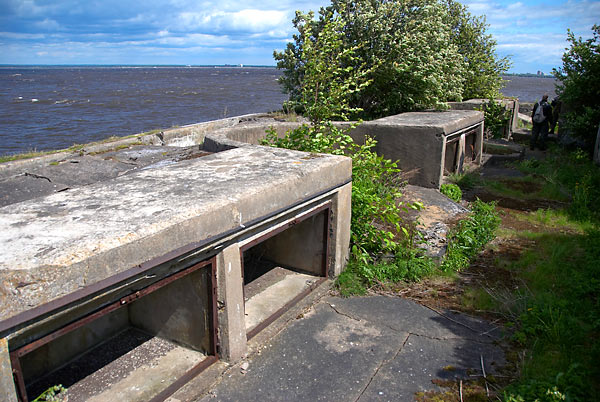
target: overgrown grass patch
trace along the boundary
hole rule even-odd
[[[580,401],[597,400],[600,396],[598,388],[600,373],[597,362],[600,358],[600,345],[596,338],[600,330],[600,248],[600,231],[589,230],[582,234],[539,234],[536,248],[526,253],[512,267],[529,289],[526,309],[519,317],[514,339],[530,351],[530,356],[523,365],[520,380],[507,389],[505,400],[548,400],[548,392],[554,390],[565,396],[565,400]]]
[[[472,211],[466,219],[461,220],[448,236],[448,246],[447,253],[440,267],[441,271],[457,271],[469,265],[470,259],[476,255],[485,245],[495,237],[495,232],[500,223],[500,219],[495,210],[495,205],[477,200],[472,204]]]
[[[499,221],[494,205],[477,200],[472,205],[473,211],[465,219],[460,221],[450,235],[448,251],[439,266],[431,257],[423,255],[423,251],[409,242],[402,247],[397,248],[396,252],[373,260],[365,258],[362,254],[354,255],[346,270],[337,278],[336,285],[342,296],[361,295],[371,288],[384,288],[392,284],[400,282],[415,282],[433,275],[450,276],[467,266],[471,260],[493,237]]]
[[[454,173],[449,175],[449,180],[453,183],[459,186],[462,191],[470,190],[483,183],[482,179],[477,172],[465,172],[463,173]]]
[[[588,154],[582,151],[565,152],[555,147],[551,147],[546,158],[539,160],[527,160],[520,162],[517,166],[522,172],[540,177],[555,187],[555,191],[569,196],[571,202],[568,212],[571,217],[580,221],[590,220],[600,224],[600,170],[590,159]]]

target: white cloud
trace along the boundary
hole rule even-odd
[[[183,12],[179,14],[175,24],[177,28],[192,31],[203,30],[201,31],[223,32],[227,31],[255,33],[268,31],[278,28],[284,30],[290,23],[291,19],[286,12],[275,10],[244,9],[239,11],[233,12],[216,11],[212,12]]]
[[[58,22],[52,19],[46,18],[44,20],[36,22],[33,24],[38,28],[44,30],[52,31],[59,30],[60,26]]]
[[[46,38],[46,34],[34,33],[36,34],[31,33],[27,33],[5,32],[0,32],[0,38],[12,39],[17,40],[40,40]]]

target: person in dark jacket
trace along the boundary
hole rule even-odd
[[[552,123],[553,118],[552,113],[552,107],[547,103],[548,95],[544,94],[540,102],[536,102],[533,109],[532,116],[532,121],[533,125],[530,145],[530,149],[533,150],[536,146],[542,150],[546,150],[546,141],[550,126]],[[536,114],[538,107],[542,108],[540,112],[542,115],[538,118]],[[539,143],[538,144],[538,136],[539,137]]]

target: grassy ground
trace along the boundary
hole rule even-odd
[[[370,270],[374,279],[366,284],[370,289],[395,293],[435,308],[457,310],[485,317],[505,328],[510,345],[506,353],[510,363],[501,377],[488,380],[490,397],[480,381],[465,382],[463,390],[464,400],[543,401],[585,401],[600,400],[600,289],[600,169],[591,163],[588,156],[580,152],[566,152],[554,147],[547,152],[534,154],[532,158],[507,166],[492,178],[471,174],[454,177],[466,196],[472,200],[479,198],[498,203],[496,209],[501,221],[494,240],[480,253],[476,253],[461,267],[444,271],[423,262],[412,269],[413,277],[404,275],[399,279],[389,274],[377,274],[388,269],[385,265],[365,267],[355,263],[341,279],[342,292],[367,292],[357,273]],[[458,385],[449,383],[446,392],[420,395],[421,400],[460,401]]]

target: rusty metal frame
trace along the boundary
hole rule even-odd
[[[23,402],[28,400],[20,359],[27,354],[66,334],[75,330],[99,318],[131,303],[171,283],[203,268],[210,266],[210,286],[209,290],[211,302],[211,349],[212,355],[186,373],[181,378],[189,376],[191,372],[195,373],[186,382],[218,359],[217,312],[216,256],[198,263],[177,272],[119,299],[56,330],[51,333],[14,350],[9,353],[12,367],[13,375],[17,389],[19,400]],[[209,363],[203,363],[212,357]]]
[[[332,200],[315,209],[308,211],[289,222],[243,245],[240,249],[240,256],[242,276],[242,282],[244,277],[244,259],[243,252],[292,227],[324,211],[323,240],[323,250],[321,278],[299,294],[252,329],[246,333],[246,337],[248,341],[273,322],[324,282],[328,277],[330,238],[332,208]]]

